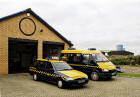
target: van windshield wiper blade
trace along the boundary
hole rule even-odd
[[[62,69],[65,70],[73,70],[71,69]]]

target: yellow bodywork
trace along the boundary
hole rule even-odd
[[[65,75],[74,79],[82,78],[86,78],[88,76],[86,74],[76,70],[67,70],[65,71],[58,71],[61,73],[65,74]]]
[[[89,54],[93,54],[102,53],[98,50],[62,50],[61,53],[76,53]]]
[[[54,62],[65,62],[60,60],[54,59],[48,59],[50,60],[46,59],[38,59],[36,60],[41,61]]]
[[[115,65],[114,65],[110,62],[99,62],[97,63],[101,69],[106,69],[111,70],[116,69]]]

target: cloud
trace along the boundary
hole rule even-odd
[[[116,45],[119,44],[124,44],[126,49],[136,53],[136,54],[140,54],[140,46],[139,48],[140,40],[140,11],[139,13],[140,7],[140,1],[138,0],[27,0],[29,1],[14,0],[8,1],[10,0],[1,0],[0,3],[0,10],[1,14],[0,15],[1,17],[10,14],[14,13],[18,11],[23,10],[27,8],[31,8],[46,21],[51,25],[63,35],[74,43],[77,48],[87,49],[89,47],[94,47],[100,49],[116,49]]]

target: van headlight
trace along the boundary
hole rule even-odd
[[[88,76],[84,77],[88,79]]]
[[[107,69],[102,69],[102,72],[109,72],[109,70]]]
[[[69,77],[65,79],[66,81],[75,80],[73,78]]]

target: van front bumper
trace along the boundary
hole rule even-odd
[[[66,80],[63,81],[66,86],[69,85],[71,86],[84,85],[88,83],[88,79],[86,78],[79,78],[81,79],[70,80],[66,81]]]
[[[117,74],[117,70],[111,70],[108,72],[101,72],[100,71],[99,76],[103,78],[108,78],[114,76],[118,75]]]

